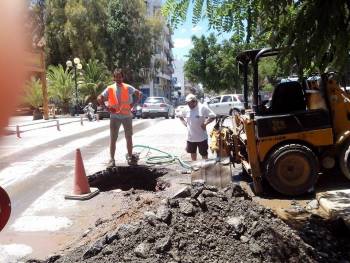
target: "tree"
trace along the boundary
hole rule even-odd
[[[149,77],[144,72],[150,72],[151,64],[151,58],[154,52],[155,45],[159,38],[161,29],[163,28],[164,24],[160,18],[147,18],[145,5],[143,1],[139,0],[132,0],[128,1],[118,0],[111,0],[108,5],[108,17],[107,30],[108,34],[107,51],[107,65],[110,70],[116,67],[123,68],[127,73],[127,81],[132,84],[137,85],[145,81]]]
[[[97,59],[104,62],[106,58],[105,44],[107,37],[106,27],[107,25],[107,0],[79,1],[67,1],[65,8],[66,22],[64,26],[64,33],[68,40],[72,51],[72,56],[87,59]]]
[[[199,38],[193,36],[192,41],[194,46],[190,51],[188,58],[185,64],[185,72],[186,76],[191,82],[202,83],[205,89],[217,92],[226,90],[239,89],[239,80],[237,73],[234,50],[230,43],[231,42],[225,42],[221,45],[217,43],[216,37],[212,34],[207,38],[203,36]]]
[[[168,16],[170,22],[175,26],[186,19],[187,12],[191,2],[193,6],[193,22],[195,23],[204,16],[208,18],[210,26],[220,30],[233,32],[233,38],[243,43],[242,38],[246,37],[245,43],[250,43],[251,38],[258,45],[277,47],[294,46],[286,51],[280,57],[289,59],[290,63],[294,63],[294,57],[298,58],[299,67],[303,69],[324,71],[328,65],[339,71],[343,70],[349,57],[350,29],[350,2],[343,0],[312,0],[290,1],[256,0],[239,0],[235,1],[213,0],[167,0],[162,12]]]
[[[102,63],[97,60],[90,59],[87,64],[84,65],[84,69],[83,74],[82,81],[79,87],[80,90],[85,102],[90,101],[96,103],[97,101],[97,97],[103,90],[108,83],[112,82],[111,75],[106,66]]]
[[[49,96],[53,99],[57,101],[62,104],[63,112],[68,114],[69,110],[69,103],[71,100],[74,88],[74,80],[72,72],[67,69],[64,69],[62,65],[54,66],[50,65],[48,69],[47,74],[48,84],[48,88]]]
[[[45,32],[47,60],[47,64],[52,64],[56,65],[65,63],[67,59],[74,57],[79,57],[83,59],[95,58],[105,62],[106,56],[105,46],[107,37],[106,34],[107,12],[107,0],[83,1],[73,1],[63,0],[59,1],[53,0],[47,0],[45,7]]]
[[[42,87],[40,80],[33,78],[31,78],[26,84],[25,92],[24,97],[24,102],[27,103],[34,108],[33,115],[33,120],[42,119],[43,117],[42,113],[40,112],[40,108],[43,104],[43,100]]]

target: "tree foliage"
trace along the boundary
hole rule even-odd
[[[68,113],[69,109],[69,103],[73,97],[74,87],[74,78],[73,73],[66,68],[66,69],[61,65],[56,66],[50,65],[47,71],[48,89],[49,97],[57,101],[62,104],[63,109],[64,113]]]
[[[304,69],[324,71],[328,65],[339,71],[343,70],[348,60],[349,54],[350,32],[350,2],[345,0],[305,0],[295,1],[283,0],[279,1],[269,0],[239,0],[235,1],[217,0],[166,0],[163,10],[164,14],[168,16],[169,20],[175,27],[185,20],[190,4],[193,3],[193,22],[197,23],[202,17],[207,17],[211,26],[218,30],[232,32],[235,40],[241,43],[249,43],[253,41],[257,46],[286,47],[295,47],[285,51],[281,57],[287,58],[291,61],[294,57],[298,58],[299,66]]]
[[[112,82],[111,75],[106,66],[100,63],[98,60],[90,59],[84,66],[83,70],[83,74],[81,84],[79,85],[79,89],[83,97],[85,102],[89,101],[97,103],[97,96],[102,92],[106,85]]]
[[[190,51],[188,58],[185,64],[185,74],[188,79],[193,82],[202,83],[205,89],[217,92],[225,90],[230,91],[234,89],[239,90],[239,79],[237,74],[238,72],[236,66],[234,50],[229,42],[225,42],[222,44],[218,44],[217,40],[212,33],[208,38],[202,36],[198,38],[195,36],[192,37],[192,41],[194,46]]]
[[[34,108],[37,109],[43,105],[43,99],[42,86],[40,80],[33,78],[31,78],[31,79],[27,81],[26,86],[24,97],[24,102],[29,104],[30,105]]]
[[[108,4],[108,16],[107,29],[108,37],[107,64],[109,68],[119,67],[125,69],[127,73],[126,75],[129,82],[135,85],[142,83],[145,79],[145,72],[151,68],[151,58],[154,53],[155,45],[159,39],[160,33],[164,24],[160,17],[154,18],[146,18],[146,7],[143,0],[138,0],[125,1],[121,0],[111,0]]]
[[[105,58],[106,26],[107,19],[106,12],[107,0],[85,1],[75,1],[63,0],[59,1],[53,0],[46,0],[45,36],[47,44],[47,56],[48,64],[64,64],[66,60],[75,57],[79,57],[83,59],[97,58],[104,62]]]
[[[145,3],[141,0],[132,0],[128,1],[120,0],[96,0],[92,1],[80,0],[38,0],[36,1],[32,0],[32,10],[36,10],[37,17],[44,17],[43,25],[46,44],[47,64],[59,65],[60,64],[64,65],[69,58],[78,57],[83,61],[87,61],[90,59],[96,59],[107,66],[110,71],[117,67],[121,67],[129,71],[129,81],[136,85],[142,83],[150,77],[151,57],[154,53],[155,49],[155,44],[158,40],[165,23],[159,16],[155,17],[147,17]],[[38,23],[43,20],[37,19]]]

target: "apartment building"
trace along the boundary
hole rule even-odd
[[[173,87],[172,80],[172,74],[174,73],[173,62],[174,58],[173,56],[172,49],[174,46],[172,39],[172,33],[170,29],[167,25],[164,25],[161,35],[160,40],[155,44],[154,49],[154,54],[151,62],[153,75],[149,82],[141,86],[141,89],[145,97],[152,96],[162,96],[167,97],[170,101]],[[152,16],[160,12],[161,6],[161,0],[145,0],[148,15]]]

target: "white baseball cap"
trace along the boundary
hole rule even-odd
[[[185,99],[186,102],[195,101],[197,101],[197,99],[195,95],[193,94],[188,94]]]

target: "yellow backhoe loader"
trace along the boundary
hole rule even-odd
[[[259,98],[258,80],[259,61],[265,57],[277,55],[280,51],[275,49],[260,49],[245,51],[238,55],[237,60],[243,67],[244,79],[244,98],[245,110],[239,113],[235,111],[232,116],[233,124],[233,135],[228,137],[232,141],[226,145],[231,145],[230,153],[232,162],[241,164],[245,172],[252,176],[255,193],[259,194],[263,192],[263,178],[277,191],[283,194],[293,196],[305,193],[314,187],[320,174],[326,169],[333,168],[338,161],[342,173],[350,180],[350,98],[344,89],[339,86],[332,73],[322,74],[319,80],[312,80],[301,83],[297,81],[289,81],[278,84],[274,89],[269,107],[264,105],[263,101]],[[253,107],[248,106],[248,66],[253,67]]]

